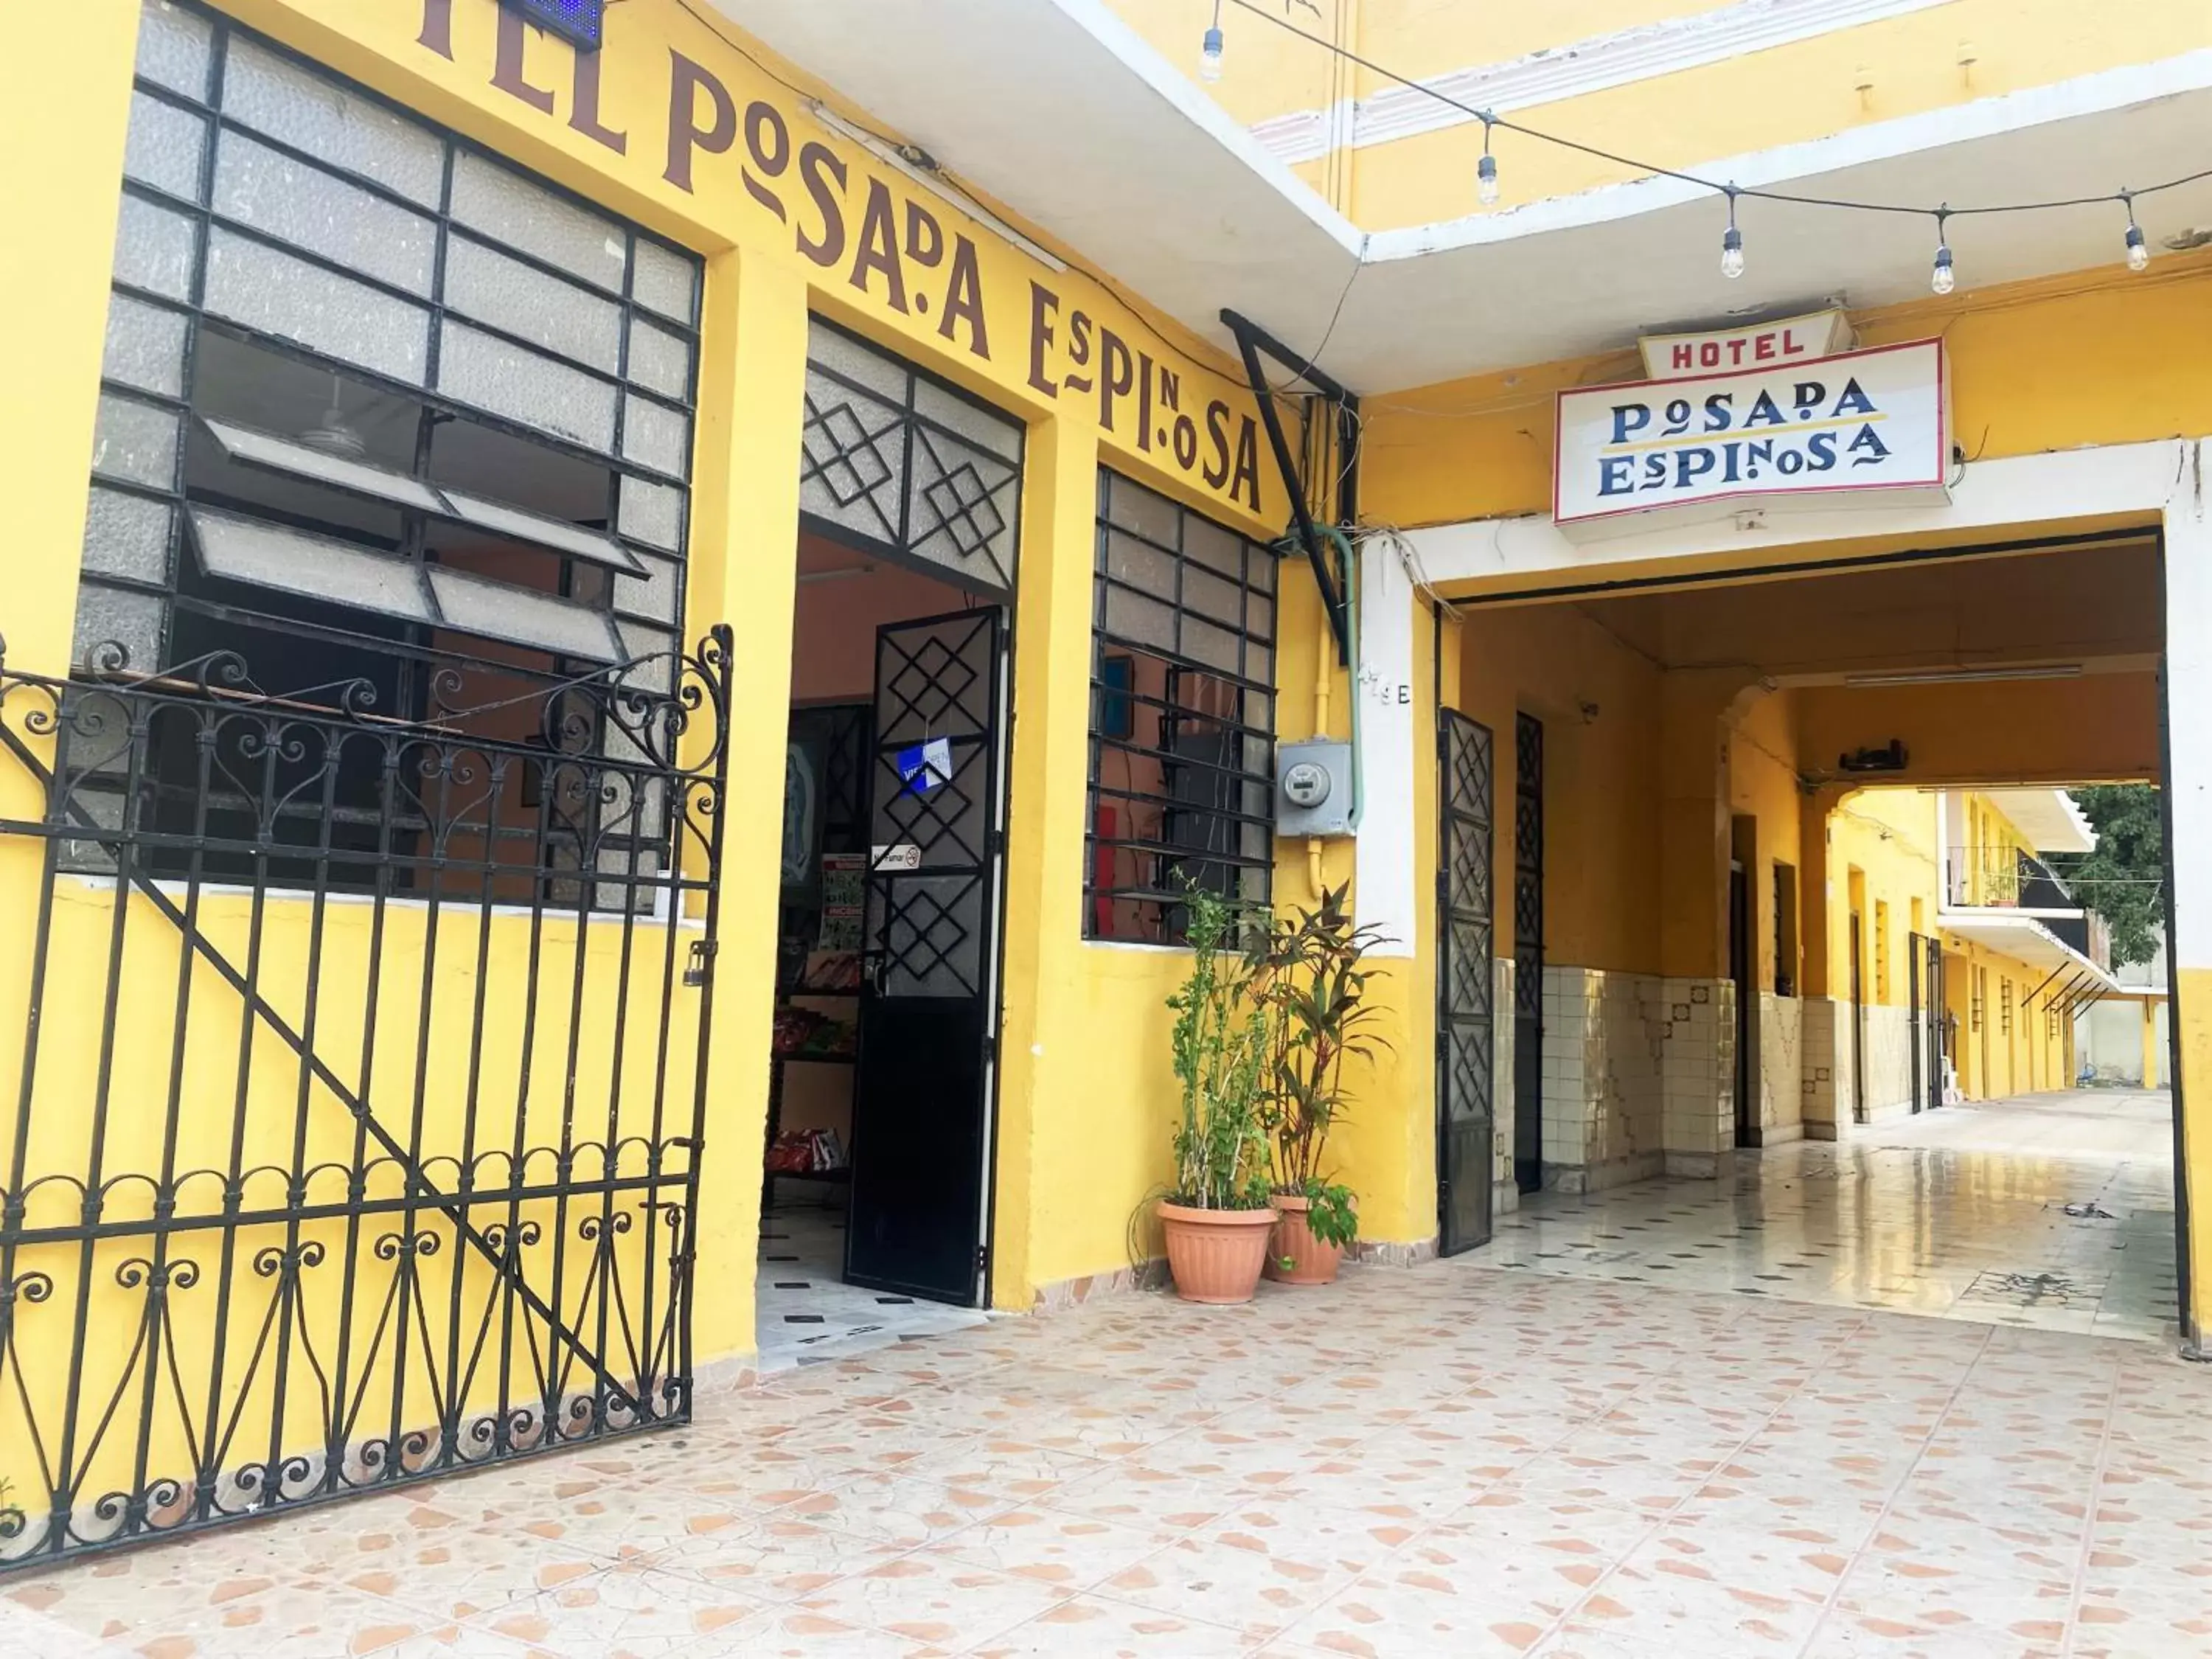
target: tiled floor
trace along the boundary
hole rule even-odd
[[[722,1656],[1141,1655],[1583,1659],[2085,1658],[2212,1655],[2212,1375],[2154,1343],[2004,1323],[1922,1318],[1677,1270],[1623,1284],[1579,1271],[1504,1270],[1465,1257],[1413,1269],[1354,1268],[1330,1290],[1265,1288],[1251,1307],[1213,1310],[1135,1295],[888,1346],[702,1401],[696,1425],[0,1584],[0,1656],[289,1659],[705,1659]],[[1838,1195],[1802,1200],[1769,1243],[1804,1261],[1805,1218],[1827,1212],[1850,1224],[1826,1238],[1848,1252],[1897,1227]],[[1924,1147],[1931,1194],[1962,1191]]]
[[[1958,1107],[1861,1129],[1844,1142],[1802,1142],[1741,1155],[1729,1182],[1653,1181],[1585,1195],[1534,1194],[1498,1221],[1492,1243],[1469,1258],[1491,1265],[1642,1284],[1655,1284],[2157,1340],[2172,1339],[2176,1302],[2170,1097],[2163,1094],[2089,1090]]]
[[[815,1194],[842,1190],[781,1182],[778,1204],[763,1220],[757,1284],[757,1330],[760,1368],[765,1372],[857,1354],[907,1338],[937,1334],[984,1324],[986,1313],[842,1284],[844,1221],[842,1205],[824,1205]]]

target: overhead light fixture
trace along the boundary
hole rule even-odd
[[[1033,240],[944,177],[934,159],[918,149],[912,150],[921,164],[896,146],[840,116],[817,98],[805,100],[810,113],[823,125],[859,145],[874,157],[975,220],[985,225],[1057,274],[1067,271],[1067,263]]]
[[[300,434],[301,441],[309,447],[337,459],[359,461],[368,455],[368,446],[361,432],[344,420],[342,404],[340,376],[332,374],[330,407],[324,413],[319,425]]]
[[[1844,676],[1844,685],[1857,688],[2058,679],[2080,677],[2084,670],[2081,663],[2067,663],[1850,674]]]

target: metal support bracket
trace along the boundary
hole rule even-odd
[[[1261,360],[1263,354],[1331,399],[1337,407],[1348,458],[1342,515],[1347,524],[1352,519],[1352,481],[1357,477],[1358,398],[1303,356],[1234,310],[1224,308],[1218,317],[1236,339],[1249,385],[1255,398],[1280,477],[1291,505],[1294,530],[1310,565],[1338,648],[1340,663],[1351,659],[1349,605],[1344,585],[1346,574],[1333,562],[1320,528],[1314,523],[1306,495]]]

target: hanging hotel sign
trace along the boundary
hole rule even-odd
[[[1681,379],[1739,369],[1800,363],[1850,350],[1856,343],[1847,313],[1837,308],[1726,330],[1644,336],[1640,345],[1646,377],[1652,380]]]
[[[1929,340],[1720,373],[1570,390],[1558,394],[1554,520],[1568,534],[1615,535],[1663,520],[1720,517],[1746,500],[1842,507],[1947,496],[1950,437],[1947,376],[1942,341]]]

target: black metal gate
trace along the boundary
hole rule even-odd
[[[1484,1243],[1492,1237],[1494,1148],[1493,1059],[1495,1036],[1493,937],[1493,747],[1491,730],[1453,709],[1440,709],[1438,737],[1440,815],[1437,890],[1439,951],[1437,1060],[1439,1253],[1447,1255]]]
[[[1541,1187],[1545,836],[1544,732],[1540,721],[1526,713],[1516,715],[1516,727],[1515,1010],[1515,1178],[1520,1192],[1533,1192]]]
[[[270,697],[228,653],[157,676],[59,680],[0,670],[0,1435],[10,1488],[0,1504],[0,1565],[77,1556],[689,1419],[693,1247],[724,802],[730,634],[719,629],[691,658],[654,657],[548,687],[494,673],[503,698],[453,708],[459,673],[426,676],[427,720],[386,719],[364,682]]]
[[[883,626],[878,629],[872,854],[867,878],[866,952],[854,1108],[853,1181],[845,1279],[855,1285],[972,1306],[984,1295],[986,1210],[997,1015],[1004,787],[1000,734],[1006,669],[1003,611],[992,607]]]

